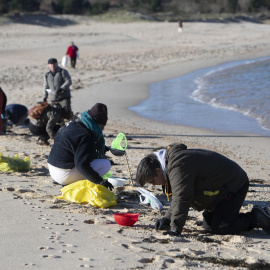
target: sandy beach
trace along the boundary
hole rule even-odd
[[[128,109],[146,98],[150,83],[177,77],[198,69],[232,61],[255,58],[270,55],[270,25],[249,22],[227,23],[194,22],[184,23],[183,33],[177,33],[177,23],[161,22],[109,23],[95,21],[88,18],[76,16],[54,16],[50,20],[43,18],[22,18],[16,23],[0,25],[0,85],[7,95],[8,103],[21,103],[29,108],[43,97],[43,76],[47,68],[47,60],[54,56],[60,63],[71,40],[78,46],[80,55],[75,70],[69,64],[66,68],[72,77],[72,108],[74,112],[81,112],[90,108],[97,102],[108,104],[109,120],[104,132],[106,142],[108,146],[120,131],[128,137],[127,155],[132,177],[135,184],[136,167],[144,156],[173,142],[183,142],[190,148],[201,148],[213,150],[225,155],[238,163],[248,174],[251,184],[246,200],[242,208],[243,212],[250,211],[255,204],[269,207],[270,175],[270,138],[253,134],[219,134],[208,130],[166,124],[142,118]],[[147,186],[165,205],[161,213],[148,206],[140,204],[136,184],[114,189],[119,198],[118,205],[112,208],[101,209],[57,199],[62,186],[53,184],[49,174],[46,161],[51,148],[37,145],[37,137],[31,135],[28,129],[13,128],[0,138],[0,152],[6,156],[30,157],[31,171],[24,173],[1,173],[0,195],[1,231],[1,269],[78,269],[85,268],[108,269],[248,269],[270,269],[269,249],[270,237],[260,229],[238,235],[219,236],[210,234],[203,230],[201,213],[190,209],[188,219],[181,237],[164,236],[153,228],[155,219],[166,212],[169,203],[160,188]],[[135,212],[140,214],[138,222],[133,227],[122,227],[114,222],[112,212]],[[117,157],[109,153],[108,157],[114,164],[111,170],[114,176],[129,179],[129,171],[124,157]],[[68,20],[75,20],[77,24],[68,24]]]

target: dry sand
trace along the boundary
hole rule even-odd
[[[269,137],[243,134],[236,135],[224,134],[217,134],[207,130],[178,126],[168,125],[141,118],[126,108],[138,103],[147,97],[149,85],[154,82],[180,76],[197,69],[230,61],[270,55],[270,25],[243,22],[237,23],[184,23],[184,31],[180,35],[177,31],[177,23],[159,22],[142,22],[119,24],[97,22],[81,17],[58,16],[49,21],[42,18],[32,21],[25,17],[21,22],[0,26],[0,83],[8,98],[8,103],[20,103],[30,107],[42,98],[43,73],[47,70],[47,59],[54,56],[60,61],[72,39],[81,51],[76,70],[66,67],[72,77],[72,105],[74,112],[86,110],[98,101],[108,105],[109,113],[109,122],[104,132],[107,146],[119,132],[124,132],[128,138],[127,154],[133,180],[135,179],[136,166],[144,156],[173,142],[183,142],[189,147],[210,149],[224,154],[238,163],[246,170],[251,180],[251,187],[242,210],[247,212],[256,204],[269,207],[270,153]],[[1,243],[1,269],[75,269],[84,268],[109,269],[196,269],[200,268],[215,269],[270,269],[269,249],[270,243],[269,236],[260,229],[233,236],[214,236],[203,230],[201,213],[191,210],[182,237],[165,236],[154,230],[153,225],[156,218],[160,217],[160,213],[147,206],[140,205],[135,187],[116,188],[115,192],[120,196],[118,206],[111,209],[98,209],[88,205],[80,205],[57,199],[61,186],[53,184],[48,172],[46,161],[51,147],[43,147],[36,144],[37,138],[31,135],[28,129],[12,129],[0,141],[0,152],[7,156],[17,154],[21,157],[29,156],[32,168],[26,173],[1,173],[0,195],[1,205]],[[121,227],[114,222],[111,212],[137,212],[141,214],[135,226],[129,227]],[[129,179],[129,173],[124,157],[117,157],[107,154],[114,164],[111,170],[115,176]],[[153,191],[165,205],[163,214],[169,204],[159,188],[154,189],[149,186],[149,190]],[[61,26],[67,17],[77,21],[76,25]]]

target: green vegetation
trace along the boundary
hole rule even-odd
[[[56,0],[58,1],[54,2],[53,9],[56,13],[61,14],[83,14],[85,10],[89,9],[91,6],[88,0]]]
[[[228,3],[228,11],[232,13],[235,13],[237,11],[238,5],[238,0],[228,0],[227,5]]]
[[[6,13],[14,11],[32,12],[40,10],[39,9],[40,2],[37,0],[0,0],[0,13]]]
[[[135,12],[139,12],[146,15],[155,17],[161,13],[176,14],[176,16],[187,17],[193,16],[197,14],[201,15],[206,14],[220,14],[226,12],[233,14],[244,12],[248,13],[267,12],[270,10],[270,0],[188,0],[169,0],[124,0],[126,1],[118,0],[99,0],[101,1],[93,0],[0,0],[0,14],[6,14],[14,12],[31,12],[42,11],[42,7],[46,7],[45,10],[55,14],[69,14],[92,15],[104,14],[110,12],[120,11]]]
[[[262,8],[267,8],[269,11],[270,7],[270,0],[250,0],[249,5],[249,11],[251,12],[255,12]]]

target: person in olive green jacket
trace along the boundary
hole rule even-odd
[[[187,146],[183,144],[171,144],[168,148],[149,155],[142,159],[137,169],[136,181],[141,187],[148,183],[155,185],[162,185],[164,193],[168,196],[172,195],[172,199],[170,207],[163,218],[157,220],[155,226],[156,230],[167,230],[163,234],[176,235],[180,235],[187,219],[188,213],[190,207],[203,212],[204,221],[213,234],[233,234],[252,229],[256,227],[263,228],[266,232],[270,233],[270,212],[268,208],[263,208],[259,206],[254,206],[251,212],[245,213],[239,213],[241,207],[245,199],[249,185],[249,180],[247,174],[237,163],[218,153],[212,151],[200,149],[187,149]]]

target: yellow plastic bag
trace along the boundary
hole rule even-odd
[[[5,157],[1,152],[0,154],[0,171],[7,172],[22,172],[29,171],[30,167],[30,159],[28,158],[20,159],[18,155],[16,155],[13,157]]]
[[[117,197],[114,193],[110,191],[105,187],[101,185],[97,184],[95,184],[87,180],[80,180],[64,187],[61,189],[62,195],[55,198],[67,200],[78,203],[88,203],[92,205],[93,206],[100,208],[106,208],[114,206],[118,205],[117,204]]]

